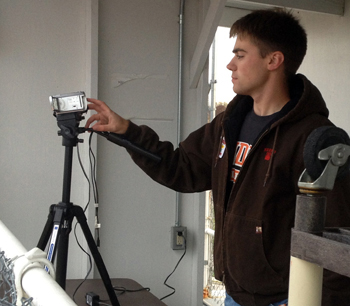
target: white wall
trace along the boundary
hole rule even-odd
[[[13,233],[17,236],[27,249],[31,249],[37,244],[47,218],[51,204],[56,204],[62,200],[64,149],[61,138],[57,134],[57,120],[53,116],[48,99],[50,95],[83,90],[90,94],[94,87],[91,82],[91,38],[91,1],[79,0],[66,0],[62,1],[50,0],[41,1],[1,0],[0,5],[0,78],[1,115],[0,126],[1,133],[0,156],[1,179],[0,184],[0,218]],[[77,162],[75,149],[74,148],[73,175],[71,200],[74,204],[85,206],[87,199],[87,186]],[[71,239],[69,276],[85,277],[87,259],[80,260],[81,254],[76,252],[76,245],[72,234]],[[84,144],[81,148],[84,161]]]
[[[177,146],[178,69],[179,44],[179,17],[180,1],[168,0],[131,0],[109,1],[100,1],[99,54],[99,98],[105,101],[116,111],[138,124],[147,124],[156,130],[162,140],[168,140]],[[175,192],[159,185],[146,176],[132,161],[124,149],[109,143],[104,139],[98,139],[98,178],[100,199],[101,241],[101,252],[112,277],[126,277],[134,279],[144,286],[150,287],[153,294],[160,298],[173,292],[162,283],[172,271],[184,251],[175,251],[170,248],[170,228],[175,225],[175,214],[176,196]],[[176,289],[176,294],[164,300],[167,305],[199,305],[202,299],[203,247],[204,223],[204,202],[203,195],[186,195],[181,197],[179,218],[182,225],[188,227],[188,246],[186,255],[168,283]],[[206,98],[202,99],[202,89],[189,91],[188,86],[189,65],[197,39],[199,28],[199,13],[202,8],[197,1],[185,1],[184,28],[184,83],[183,136],[203,124],[206,116],[205,110]],[[121,84],[127,78],[131,80]]]
[[[308,34],[309,45],[307,54],[299,72],[305,74],[320,90],[325,100],[330,111],[330,119],[338,126],[344,129],[350,134],[350,109],[349,105],[350,71],[350,0],[345,0],[345,12],[344,16],[339,16],[324,14],[320,14],[309,12],[299,12],[302,24],[304,25]]]

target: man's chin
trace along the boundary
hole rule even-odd
[[[241,88],[241,89],[237,87],[235,89],[235,85],[233,88],[233,92],[238,95],[249,95],[249,93]]]
[[[235,86],[233,87],[233,91],[235,94],[239,94],[242,95],[242,92],[238,89],[240,88],[235,88]]]

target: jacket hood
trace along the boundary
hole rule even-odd
[[[329,114],[329,111],[323,98],[320,92],[305,76],[301,74],[297,74],[293,79],[291,83],[290,90],[291,91],[290,95],[292,99],[296,99],[297,103],[295,107],[291,110],[288,117],[291,122],[300,120],[312,114],[318,114],[328,118]]]

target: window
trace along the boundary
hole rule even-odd
[[[231,77],[231,73],[226,67],[232,58],[232,52],[234,44],[234,39],[229,37],[229,28],[225,27],[218,27],[209,55],[209,74],[210,90],[208,98],[208,121],[210,121],[219,113],[225,110],[227,104],[231,101],[235,94],[232,89]],[[209,191],[206,198],[205,229],[205,243],[204,258],[205,262],[204,271],[204,278],[203,301],[205,305],[224,305],[225,291],[224,285],[219,281],[214,278],[213,249],[213,244],[215,232],[215,226],[214,213],[211,192]]]

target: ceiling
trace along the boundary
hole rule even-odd
[[[344,15],[345,0],[227,0],[226,6],[244,9],[253,10],[261,8],[272,7],[284,7],[302,10],[304,10],[325,13],[329,14]]]

